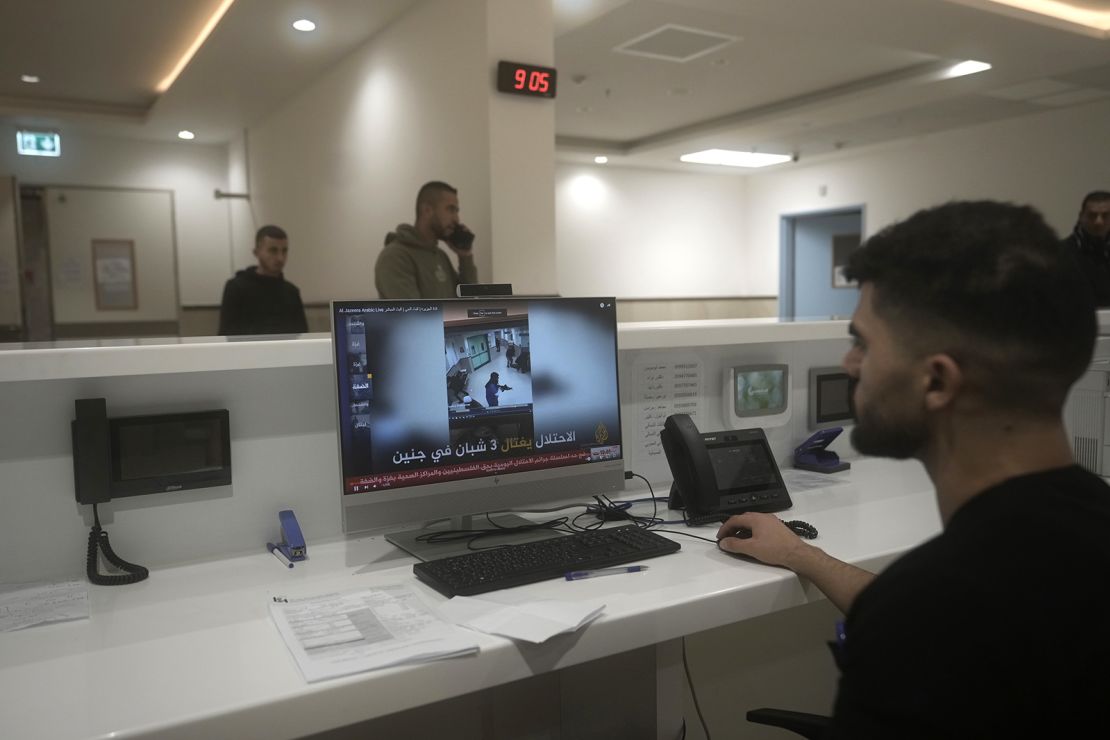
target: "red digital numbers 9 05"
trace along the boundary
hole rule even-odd
[[[514,88],[518,90],[522,90],[526,89],[531,92],[542,93],[546,93],[550,87],[550,73],[542,71],[530,71],[519,67],[514,73]]]
[[[551,98],[555,97],[556,69],[503,61],[499,63],[497,85],[499,91],[517,94]]]

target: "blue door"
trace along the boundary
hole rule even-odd
[[[804,319],[808,318],[849,317],[855,308],[858,296],[858,289],[844,280],[841,268],[852,250],[859,246],[862,229],[862,209],[834,211],[783,217],[779,312],[781,318]]]

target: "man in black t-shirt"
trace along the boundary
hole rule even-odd
[[[218,334],[223,335],[279,334],[303,333],[308,331],[306,316],[298,288],[284,278],[283,270],[288,258],[289,245],[286,232],[277,226],[267,225],[257,231],[253,253],[259,264],[238,271],[225,285],[222,298]]]
[[[1083,275],[1036,210],[992,202],[956,202],[920,212],[874,236],[852,256],[845,274],[862,286],[849,329],[854,341],[842,364],[852,380],[856,423],[850,437],[860,453],[922,461],[934,485],[944,531],[875,576],[800,540],[775,517],[763,514],[735,515],[719,528],[720,548],[791,569],[816,584],[847,616],[837,660],[841,675],[829,738],[1006,738],[1028,734],[1046,737],[1102,736],[1110,676],[1110,486],[1074,464],[1061,412],[1069,388],[1089,365],[1096,332],[1095,309]],[[751,531],[750,538],[732,537],[741,527]]]

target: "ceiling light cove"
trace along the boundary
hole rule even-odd
[[[1050,17],[1105,32],[1110,30],[1110,10],[1101,2],[1079,2],[1064,0],[988,0],[994,3]]]
[[[205,41],[235,0],[223,0],[206,22],[187,50],[179,59],[172,70],[155,88],[156,92],[163,93],[170,88],[182,71]]]
[[[984,62],[972,60],[968,60],[956,64],[949,68],[945,76],[949,78],[952,78],[974,74],[988,70],[992,68],[991,64]]]
[[[787,162],[793,160],[793,155],[752,152],[747,152],[718,149],[710,149],[680,156],[680,161],[693,164],[704,164],[737,167],[758,168]]]
[[[316,30],[316,24],[310,20],[301,18],[292,24],[293,28],[302,32],[310,32]]]

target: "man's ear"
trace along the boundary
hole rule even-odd
[[[966,379],[958,362],[949,354],[941,353],[925,357],[924,364],[926,374],[925,405],[927,410],[934,411],[950,406],[963,390]]]

